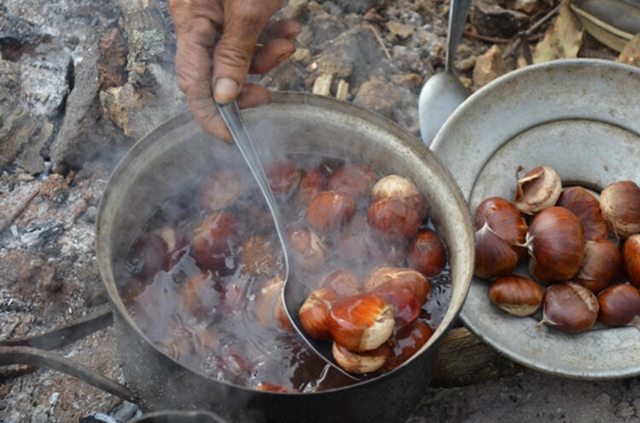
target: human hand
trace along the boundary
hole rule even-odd
[[[240,107],[245,108],[270,102],[270,93],[260,86],[245,83],[248,74],[268,72],[295,52],[295,46],[291,40],[300,32],[300,24],[291,20],[268,22],[282,5],[283,0],[169,0],[170,11],[174,24],[177,38],[176,69],[179,87],[184,92],[194,118],[205,130],[228,141],[229,136],[219,116],[214,101],[225,104],[237,98]]]

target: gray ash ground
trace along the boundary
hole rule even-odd
[[[139,103],[124,89],[108,92],[119,101],[110,101],[107,90],[120,87],[134,76],[123,66],[116,66],[118,59],[127,58],[125,50],[118,50],[117,33],[126,38],[127,8],[137,2],[86,0],[6,0],[0,7],[0,339],[24,338],[52,330],[88,314],[107,302],[95,255],[95,221],[99,202],[115,162],[148,128],[186,108],[180,97],[162,109],[151,100],[158,90],[146,79],[137,79],[134,86],[147,96],[148,103]],[[299,53],[272,73],[252,79],[272,89],[311,91],[319,75],[330,73],[335,77],[330,92],[333,96],[340,79],[350,83],[346,100],[378,112],[418,136],[417,101],[421,85],[435,72],[442,69],[446,27],[432,12],[446,16],[446,4],[438,0],[388,1],[374,14],[363,14],[374,1],[312,3],[299,0],[290,2],[282,13],[302,20],[305,29],[298,39]],[[637,378],[607,381],[576,381],[548,375],[522,368],[520,372],[470,386],[429,388],[409,423],[436,422],[640,422],[640,384]],[[0,368],[0,422],[22,423],[114,421],[125,422],[141,412],[135,406],[66,375],[46,369],[5,367]],[[124,383],[114,352],[116,341],[110,328],[102,330],[56,352]],[[455,66],[470,87],[475,58],[490,49],[491,43],[465,36]],[[163,82],[175,96],[171,43],[161,58],[128,57],[129,62],[140,59],[149,68],[156,84]],[[158,2],[169,35],[172,29],[164,0]],[[75,117],[80,129],[70,133],[64,124]],[[341,6],[365,9],[346,13]],[[96,63],[103,63],[94,74],[84,71],[96,68]],[[106,42],[109,31],[117,35]],[[77,150],[87,156],[73,156]]]

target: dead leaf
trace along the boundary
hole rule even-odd
[[[583,32],[574,17],[570,10],[569,2],[566,2],[560,11],[552,27],[546,33],[543,39],[536,47],[533,57],[534,63],[541,63],[558,59],[576,58],[579,50],[582,44],[583,36]]]

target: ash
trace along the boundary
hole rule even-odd
[[[99,202],[115,164],[135,141],[172,116],[187,109],[178,87],[173,66],[175,39],[165,0],[7,0],[0,4],[0,339],[16,339],[45,333],[91,313],[108,300],[99,275],[95,249],[95,223]],[[273,72],[250,78],[270,89],[312,92],[352,102],[393,120],[419,137],[417,107],[420,88],[431,75],[443,69],[447,26],[435,15],[446,16],[449,4],[439,0],[371,0],[324,2],[289,0],[280,15],[301,21],[304,30],[297,38],[298,52]],[[474,422],[487,421],[587,421],[638,421],[640,387],[636,379],[598,383],[557,380],[523,370],[515,375],[469,387],[430,388],[410,421]],[[0,367],[0,422],[125,422],[142,412],[136,406],[58,372],[24,366]],[[124,381],[114,356],[116,339],[109,327],[55,351],[115,380]],[[463,38],[455,66],[463,82],[473,90],[472,70],[476,59],[492,45],[475,38]]]

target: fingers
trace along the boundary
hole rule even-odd
[[[258,48],[255,53],[248,72],[262,74],[268,72],[274,68],[280,63],[289,58],[295,52],[296,48],[294,44],[290,40],[281,38],[269,42]]]
[[[237,99],[239,107],[242,109],[253,107],[260,105],[271,103],[271,95],[268,90],[260,86],[253,84],[246,84],[242,89]],[[206,126],[202,125],[202,122],[198,121],[205,130],[220,139],[228,143],[232,143],[231,136],[217,110],[217,107],[214,106],[214,116],[210,119],[206,120]]]
[[[213,79],[214,83],[213,94],[216,101],[222,103],[227,103],[233,100],[238,94],[240,88],[245,81],[250,68],[255,46],[267,22],[280,6],[283,1],[270,0],[232,1],[225,2],[224,21],[224,30],[221,38],[215,49],[213,59]]]
[[[211,61],[212,53],[218,34],[215,23],[217,19],[221,21],[222,11],[217,1],[207,0],[171,0],[169,4],[171,11],[176,33],[176,72],[179,87],[184,93],[194,118],[204,127],[210,126],[217,113],[212,97],[211,78]]]

